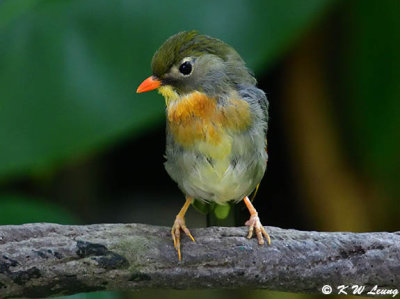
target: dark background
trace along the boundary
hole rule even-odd
[[[294,1],[112,1],[25,1],[0,0],[0,224],[50,222],[74,224],[109,222],[136,222],[170,226],[184,201],[183,196],[164,170],[165,122],[163,98],[155,92],[135,94],[136,87],[150,75],[151,56],[167,37],[179,31],[195,29],[231,44],[255,72],[261,88],[266,92],[270,102],[270,122],[268,140],[269,164],[254,204],[264,225],[306,230],[349,231],[394,231],[399,229],[400,130],[400,3],[395,1]],[[226,298],[307,298],[315,296],[261,291],[148,291],[129,293],[108,292],[70,296],[75,299],[164,297],[169,298]],[[206,216],[191,208],[187,215],[188,227],[206,226]],[[248,215],[242,202],[236,207],[242,216],[236,225],[241,225]]]

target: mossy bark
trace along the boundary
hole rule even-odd
[[[400,233],[305,232],[271,227],[267,228],[272,240],[271,246],[260,246],[255,239],[249,240],[245,238],[247,231],[245,227],[235,228],[215,227],[191,230],[196,244],[183,235],[182,246],[182,261],[178,262],[177,254],[173,246],[169,228],[137,224],[100,224],[84,226],[70,226],[42,223],[13,226],[0,226],[0,298],[27,297],[43,297],[101,290],[128,290],[148,288],[198,289],[203,288],[254,288],[296,292],[321,293],[322,286],[328,284],[332,286],[345,285],[364,285],[367,289],[376,285],[388,288],[400,288]]]

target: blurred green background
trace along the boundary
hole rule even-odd
[[[79,224],[105,222],[138,222],[170,226],[183,201],[183,197],[163,169],[164,133],[164,100],[154,92],[137,95],[135,91],[140,82],[149,76],[151,56],[166,38],[179,31],[195,29],[231,44],[255,72],[261,88],[266,91],[270,101],[269,166],[255,203],[264,224],[297,229],[363,231],[398,230],[400,207],[400,1],[273,0],[267,1],[219,1],[53,0],[2,0],[0,4],[0,224],[17,224],[31,222],[49,222]],[[108,292],[76,295],[65,298],[75,299],[186,298],[316,298],[320,296],[259,291],[189,291],[150,290],[130,293]],[[205,216],[191,209],[186,219],[190,227],[206,226]],[[238,208],[246,219],[247,213],[239,203]]]

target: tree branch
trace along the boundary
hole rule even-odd
[[[0,298],[25,297],[43,297],[101,290],[129,290],[147,288],[164,288],[189,289],[197,288],[263,288],[273,290],[296,292],[321,293],[321,286],[328,284],[332,286],[357,284],[371,287],[400,288],[400,233],[374,233],[306,232],[267,227],[272,240],[271,246],[260,246],[255,239],[247,240],[245,227],[235,228],[215,227],[191,230],[197,242],[193,243],[184,235],[182,242],[182,261],[178,262],[177,254],[173,247],[169,228],[137,224],[100,224],[84,226],[68,226],[53,224],[40,223],[14,226],[0,226]]]

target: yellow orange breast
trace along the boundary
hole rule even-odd
[[[177,100],[167,102],[167,111],[168,123],[171,133],[177,142],[184,146],[188,147],[203,143],[214,146],[224,146],[225,149],[231,151],[227,148],[231,144],[228,132],[245,130],[250,126],[251,122],[250,112],[248,103],[240,98],[237,93],[232,93],[232,95],[223,105],[217,103],[216,99],[211,98],[204,94],[199,92],[194,92]]]

